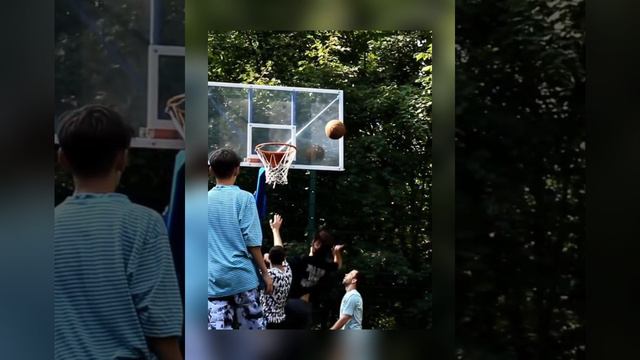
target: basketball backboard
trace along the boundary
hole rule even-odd
[[[256,155],[255,146],[262,143],[273,142],[288,143],[296,146],[297,150],[291,169],[338,171],[344,170],[344,138],[333,140],[325,135],[325,125],[332,119],[344,120],[343,107],[343,91],[339,90],[257,85],[216,82],[208,82],[209,151],[228,146],[244,159],[241,166],[250,167],[258,167],[262,166]]]
[[[173,96],[183,94],[185,90],[184,72],[184,0],[146,0],[135,2],[120,0],[93,2],[71,0],[56,2],[56,81],[55,129],[57,129],[60,115],[68,110],[92,103],[99,103],[113,107],[121,113],[135,131],[132,147],[167,149],[184,149],[184,142],[171,119],[165,110],[166,101]]]

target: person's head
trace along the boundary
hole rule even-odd
[[[282,265],[282,264],[285,259],[286,255],[284,247],[280,246],[275,246],[270,249],[269,254],[269,260],[272,265]]]
[[[352,285],[356,287],[361,286],[364,281],[364,275],[363,273],[359,271],[354,269],[347,273],[345,275],[342,282],[344,286],[348,286]]]
[[[231,180],[238,176],[241,159],[235,152],[227,148],[221,148],[211,153],[209,157],[209,166],[210,174],[219,180]]]
[[[332,235],[325,229],[318,229],[320,230],[316,233],[312,242],[312,250],[314,255],[319,254],[325,254],[330,253],[331,248],[334,244],[334,240]]]
[[[58,156],[62,165],[67,168],[78,178],[101,178],[109,176],[114,172],[122,172],[126,165],[126,156],[132,137],[132,130],[117,112],[103,105],[87,105],[78,109],[65,113],[62,117],[58,132],[59,149]]]

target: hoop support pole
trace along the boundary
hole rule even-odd
[[[310,170],[309,187],[309,195],[308,218],[307,233],[310,242],[314,238],[316,229],[316,195],[317,179],[317,175],[315,170]]]

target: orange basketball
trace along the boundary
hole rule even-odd
[[[332,139],[339,139],[345,135],[346,131],[346,130],[345,126],[343,122],[339,120],[331,120],[326,124],[325,128],[325,132],[328,137]]]

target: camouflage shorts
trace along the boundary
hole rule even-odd
[[[257,288],[245,292],[223,298],[209,299],[208,304],[208,330],[230,330],[236,328],[250,330],[263,330],[267,327],[264,319],[262,309],[259,303],[259,297]]]

